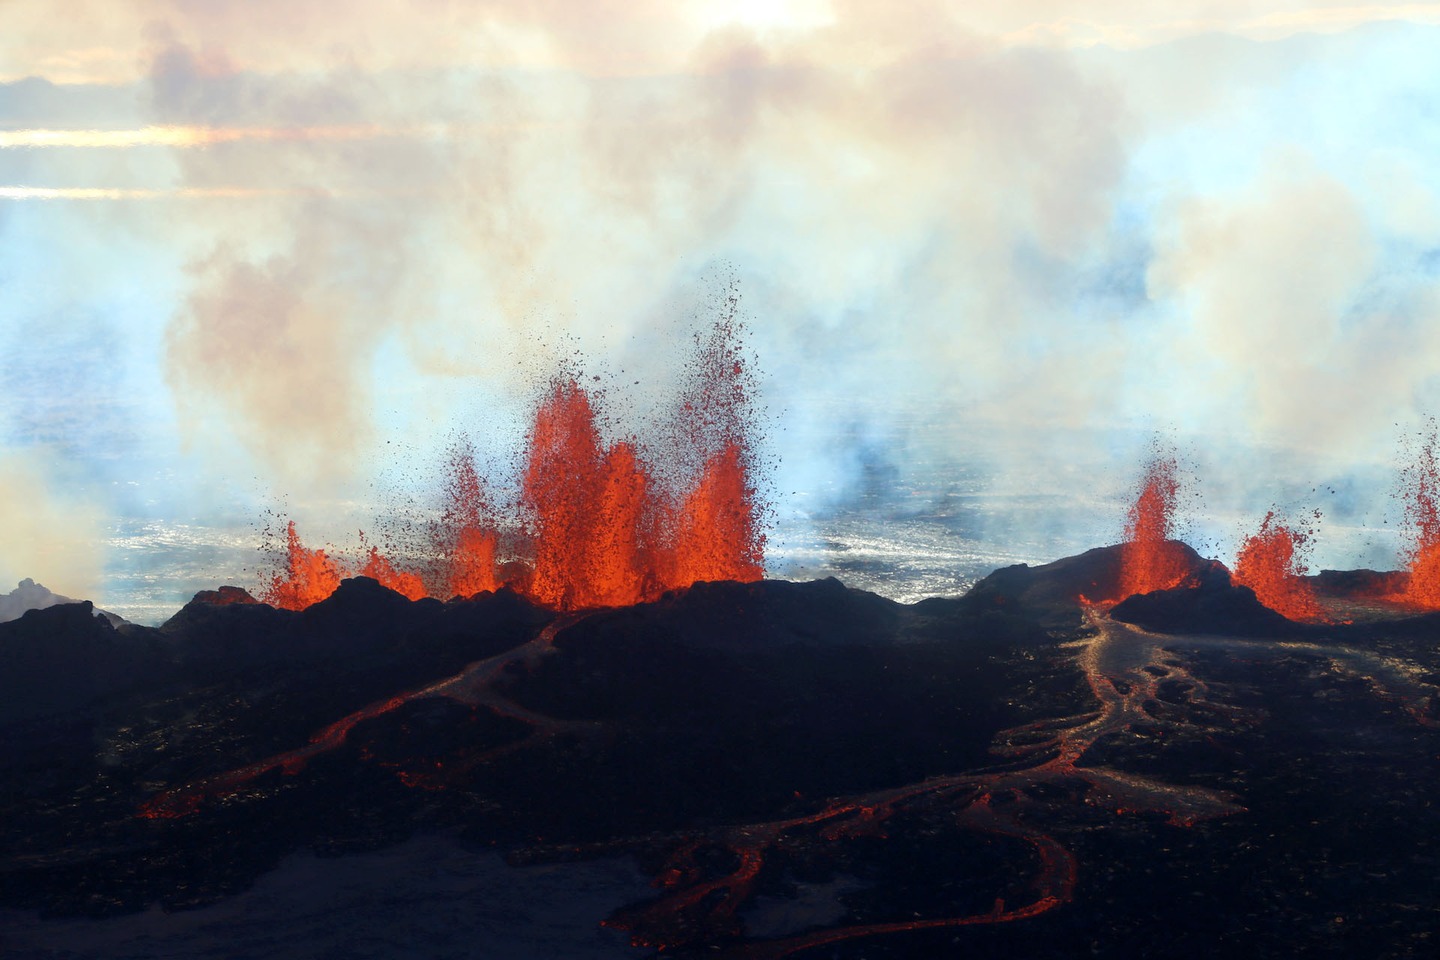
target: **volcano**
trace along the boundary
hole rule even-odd
[[[238,587],[204,592],[159,628],[110,624],[85,604],[56,605],[2,625],[0,946],[8,957],[396,955],[834,957],[1022,956],[1433,955],[1440,839],[1433,798],[1440,786],[1440,618],[1403,609],[1351,622],[1296,623],[1267,608],[1221,566],[1170,540],[1181,583],[1106,605],[1083,598],[1112,595],[1125,573],[1126,548],[1106,547],[1044,565],[1001,568],[964,595],[904,605],[830,581],[702,581],[637,604],[566,611],[505,587],[454,600],[411,599],[367,576],[344,579],[326,598],[295,612],[259,602]],[[1370,581],[1330,572],[1313,579],[1321,603]]]

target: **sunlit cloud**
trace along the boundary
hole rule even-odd
[[[1335,33],[1367,24],[1398,21],[1420,24],[1440,24],[1440,5],[1432,3],[1389,4],[1312,7],[1274,11],[1256,16],[1249,10],[1239,13],[1211,7],[1194,11],[1201,16],[1173,16],[1184,8],[1180,5],[1147,7],[1145,16],[1114,18],[1071,16],[1033,21],[1001,31],[1000,41],[1008,46],[1088,47],[1105,46],[1117,49],[1138,49],[1203,34],[1227,34],[1260,41],[1280,39],[1298,33]]]
[[[0,148],[124,148],[154,146],[182,148],[199,148],[222,144],[251,141],[268,142],[301,142],[356,141],[415,137],[429,134],[432,130],[422,127],[385,127],[370,125],[291,127],[221,127],[153,125],[134,129],[25,129],[0,131]]]
[[[20,186],[0,186],[0,200],[138,200],[161,199],[249,199],[267,197],[296,195],[299,191],[277,189],[230,187],[200,188],[116,188],[70,187],[63,188]]]

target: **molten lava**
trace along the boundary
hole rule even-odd
[[[378,548],[371,547],[365,564],[360,571],[360,575],[374,579],[384,586],[412,600],[422,599],[428,595],[420,577],[414,574],[397,571],[391,562],[380,553]]]
[[[565,610],[636,604],[703,580],[759,580],[763,575],[764,545],[750,442],[749,380],[730,317],[704,339],[689,367],[676,421],[662,442],[644,446],[632,438],[608,442],[602,437],[594,399],[571,374],[556,375],[536,409],[511,524],[505,525],[491,505],[468,444],[454,450],[446,470],[446,505],[422,554],[430,558],[424,576],[400,569],[373,547],[359,571],[410,598],[467,596],[506,586],[543,605]],[[299,610],[330,595],[347,571],[322,551],[305,550],[290,523],[285,573],[276,577],[264,598],[278,606]]]
[[[452,450],[447,470],[447,504],[434,537],[440,552],[442,572],[438,577],[438,591],[447,596],[470,597],[478,593],[496,590],[500,585],[496,565],[498,542],[495,522],[469,445],[465,444]]]
[[[540,603],[564,609],[631,604],[646,598],[640,537],[650,483],[629,442],[603,448],[590,399],[574,380],[557,379],[536,415],[523,487],[523,502],[532,516],[535,550],[533,569],[526,592]]]
[[[337,589],[342,578],[340,569],[322,549],[306,549],[298,537],[294,521],[287,523],[285,575],[275,575],[262,596],[263,601],[281,609],[299,610],[325,599]]]
[[[687,498],[681,510],[675,554],[673,581],[679,584],[717,580],[753,581],[763,577],[763,537],[755,536],[754,490],[749,486],[743,449],[729,442],[707,465],[696,488]]]
[[[1309,532],[1296,530],[1275,520],[1274,511],[1269,511],[1264,519],[1258,532],[1245,540],[1238,553],[1233,578],[1236,583],[1251,588],[1261,603],[1291,620],[1310,621],[1323,619],[1322,610],[1311,587],[1302,578],[1306,570],[1300,554],[1310,538]]]
[[[1116,601],[1135,595],[1171,588],[1183,583],[1190,572],[1183,552],[1172,540],[1172,525],[1179,489],[1176,460],[1172,457],[1157,457],[1149,463],[1138,495],[1128,512],[1121,558],[1120,583]]]
[[[1440,609],[1440,465],[1436,458],[1437,436],[1436,424],[1432,421],[1418,456],[1405,472],[1402,485],[1406,516],[1413,541],[1407,552],[1409,578],[1403,592],[1388,599],[1427,609]]]

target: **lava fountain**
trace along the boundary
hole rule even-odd
[[[700,338],[667,434],[646,444],[634,436],[605,442],[596,399],[571,372],[555,375],[538,403],[529,432],[518,501],[503,511],[493,506],[468,443],[453,449],[446,470],[446,505],[422,553],[429,558],[425,576],[408,570],[372,546],[363,566],[355,570],[321,550],[306,549],[289,523],[284,568],[261,594],[266,603],[298,610],[328,597],[346,575],[367,575],[411,599],[464,597],[506,586],[540,604],[564,611],[627,605],[660,598],[664,592],[708,580],[754,581],[763,577],[764,537],[754,472],[752,382],[738,339],[742,331],[732,313]],[[502,556],[501,543],[514,545],[510,555]]]
[[[1302,578],[1306,571],[1303,554],[1312,534],[1306,530],[1299,530],[1276,520],[1274,510],[1267,513],[1258,531],[1244,541],[1237,555],[1233,578],[1234,582],[1250,588],[1261,603],[1291,620],[1310,621],[1323,619],[1323,613],[1312,589]]]
[[[601,442],[590,398],[573,379],[557,378],[536,414],[523,484],[523,502],[532,519],[534,538],[533,568],[524,592],[541,604],[564,609],[632,604],[645,598],[647,573],[640,533],[651,483],[630,442],[619,442],[607,448]]]
[[[1432,420],[1417,457],[1403,472],[1401,495],[1404,499],[1406,519],[1409,525],[1412,542],[1406,553],[1409,576],[1404,590],[1388,599],[1427,609],[1440,609],[1440,465],[1436,458],[1437,424]]]
[[[1172,588],[1185,581],[1190,571],[1184,555],[1172,540],[1173,518],[1180,486],[1177,476],[1177,461],[1172,457],[1156,457],[1148,464],[1136,499],[1128,511],[1125,529],[1125,540],[1121,549],[1118,601],[1134,595]]]
[[[294,610],[303,609],[330,596],[338,587],[342,578],[342,567],[323,550],[306,548],[300,539],[294,521],[288,521],[284,573],[275,575],[260,597],[263,601],[279,608]]]

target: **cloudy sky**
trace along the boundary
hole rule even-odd
[[[106,573],[160,551],[176,527],[233,531],[277,507],[320,531],[360,503],[389,496],[459,429],[500,460],[517,444],[538,376],[576,349],[619,384],[664,384],[689,330],[736,289],[762,375],[781,526],[842,505],[871,476],[905,476],[918,450],[977,467],[981,488],[997,496],[1042,494],[1077,504],[1076,541],[1106,537],[1145,451],[1158,435],[1185,458],[1205,509],[1229,523],[1266,510],[1324,511],[1320,559],[1332,565],[1393,562],[1391,490],[1402,449],[1440,402],[1440,3],[1114,0],[899,4],[861,0],[770,2],[395,2],[0,0],[0,586],[33,575],[62,592],[104,594]],[[650,400],[614,387],[618,422]]]

